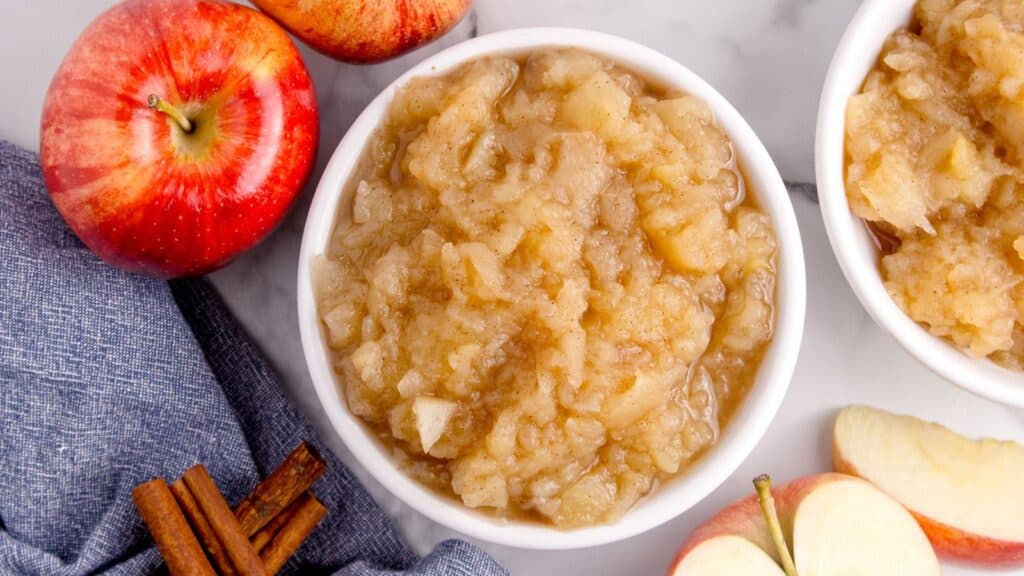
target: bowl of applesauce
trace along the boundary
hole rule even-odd
[[[1018,3],[989,0],[868,0],[860,7],[838,47],[826,81],[819,112],[816,157],[820,204],[832,247],[852,288],[874,319],[916,357],[941,376],[977,394],[1008,404],[1024,406],[1024,217],[1024,53],[1024,8]]]
[[[574,29],[521,29],[475,38],[431,57],[401,77],[368,106],[339,144],[318,186],[304,232],[298,274],[298,308],[304,351],[315,388],[335,430],[360,463],[392,493],[431,519],[473,537],[512,546],[543,549],[578,548],[620,540],[657,526],[692,507],[728,477],[757,444],[782,401],[795,364],[803,327],[806,285],[799,233],[785,187],[765,148],[735,109],[696,75],[662,54],[617,37]]]

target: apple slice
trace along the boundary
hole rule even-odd
[[[941,574],[938,561],[925,535],[904,507],[870,484],[850,479],[824,483],[808,493],[798,506],[793,526],[794,558],[799,576],[879,576],[890,575],[920,576]]]
[[[764,576],[784,576],[784,573],[775,560],[755,544],[740,536],[722,535],[702,542],[696,546],[676,565],[672,576],[734,576],[741,575]]]
[[[443,434],[451,417],[457,408],[457,404],[452,401],[419,395],[413,402],[413,412],[424,453],[428,453],[431,448]]]
[[[907,510],[893,499],[863,480],[842,474],[824,474],[798,480],[768,493],[767,487],[757,486],[765,501],[763,511],[757,497],[750,497],[728,507],[693,532],[670,572],[670,576],[780,576],[939,576],[939,563],[924,533]],[[789,555],[786,535],[792,547],[795,566],[783,569],[780,560]]]
[[[833,457],[835,470],[856,475],[871,481],[911,510],[941,556],[987,565],[1007,567],[1024,565],[1024,498],[1020,484],[1024,476],[1024,446],[1008,441],[967,439],[939,425],[866,407],[849,407],[837,416],[834,431]]]

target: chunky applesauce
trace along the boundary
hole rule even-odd
[[[860,93],[850,99],[846,116],[846,188],[853,211],[870,222],[884,242],[881,270],[889,293],[911,318],[977,357],[987,357],[1013,370],[1024,368],[1024,4],[1018,0],[919,0],[911,27],[891,35]]]
[[[666,94],[635,76],[584,52],[562,50],[475,61],[446,76],[416,79],[399,91],[353,182],[326,254],[318,258],[314,272],[321,320],[348,407],[378,435],[408,474],[468,505],[506,517],[530,518],[567,528],[613,521],[661,483],[687,467],[711,445],[750,386],[773,329],[776,242],[768,217],[747,197],[730,142],[703,101],[684,94]]]

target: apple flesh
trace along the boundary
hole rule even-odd
[[[1024,446],[1008,441],[967,439],[939,425],[866,407],[850,407],[839,413],[834,428],[833,458],[835,469],[867,479],[910,509],[942,557],[999,567],[1024,566],[1024,494],[1020,485],[1024,475]]]
[[[440,439],[457,408],[457,404],[453,401],[425,396],[418,396],[413,403],[413,411],[418,432],[424,453],[428,453],[435,443]]]
[[[801,576],[934,576],[940,575],[938,561],[924,534],[911,515],[898,503],[870,484],[860,479],[840,474],[824,474],[798,480],[772,491],[785,540],[792,546],[796,572]],[[755,496],[730,505],[692,533],[669,572],[669,576],[748,576],[753,574],[780,575],[784,573],[764,515]]]
[[[741,575],[764,576],[786,576],[773,558],[755,544],[742,537],[727,534],[702,541],[681,558],[671,574],[675,576],[737,576]]]
[[[42,169],[53,203],[80,239],[107,262],[132,270],[164,277],[196,276],[221,266],[265,237],[282,219],[306,181],[314,161],[318,135],[318,112],[313,84],[294,44],[272,20],[251,8],[219,0],[127,0],[104,13],[79,36],[54,77],[44,103],[40,145]]]
[[[253,3],[306,43],[318,51],[338,60],[357,63],[372,63],[392,58],[443,35],[458,23],[468,10],[472,0],[253,0]]]

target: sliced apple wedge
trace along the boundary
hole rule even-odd
[[[670,572],[670,576],[779,576],[787,573],[780,564],[779,546],[791,546],[795,563],[792,573],[801,576],[938,576],[940,572],[938,561],[924,533],[907,510],[897,502],[864,480],[843,474],[825,474],[801,479],[771,491],[774,506],[763,512],[756,497],[744,499],[726,508],[692,533]],[[765,517],[777,517],[776,529],[771,528]]]
[[[755,544],[744,538],[732,535],[723,535],[703,541],[683,558],[674,569],[673,576],[735,576],[739,575],[762,576],[785,576],[783,571],[771,556]]]
[[[794,560],[800,576],[920,576],[941,574],[938,561],[926,537],[911,515],[897,502],[868,483],[850,479],[824,483],[808,493],[798,506],[793,525]]]
[[[457,407],[455,402],[447,400],[424,396],[419,396],[413,402],[413,411],[418,432],[424,453],[428,453],[435,443],[440,439]]]
[[[941,556],[964,561],[1003,567],[1024,565],[1024,492],[1021,484],[1024,479],[1024,446],[1008,441],[967,439],[939,425],[866,407],[849,407],[837,416],[834,431],[833,456],[835,470],[866,478],[910,509]]]

